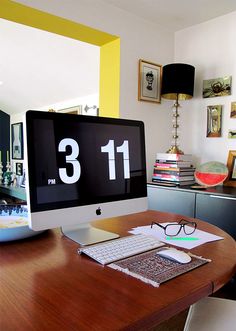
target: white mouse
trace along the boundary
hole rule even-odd
[[[184,264],[188,263],[191,261],[191,257],[186,253],[182,251],[172,248],[166,248],[160,249],[157,253],[155,253],[165,258],[167,258],[176,262],[178,262]]]

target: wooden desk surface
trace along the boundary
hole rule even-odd
[[[61,235],[59,229],[51,230],[32,238],[16,242],[2,243],[0,257],[0,330],[9,331],[25,330],[30,331],[44,331],[55,330],[59,331],[108,330],[148,330],[168,318],[187,308],[191,304],[203,297],[210,295],[224,285],[236,273],[236,243],[229,235],[214,226],[198,220],[198,228],[224,237],[224,240],[208,243],[191,250],[195,254],[212,259],[212,262],[167,282],[156,288],[132,277],[115,270],[100,265],[84,255],[78,255],[77,251],[78,245]],[[98,227],[119,233],[121,236],[126,235],[128,230],[137,225],[150,224],[152,220],[163,221],[175,221],[179,219],[177,215],[153,211],[115,218],[110,221],[99,221],[94,223]]]

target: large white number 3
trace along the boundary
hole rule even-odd
[[[79,162],[77,158],[79,154],[79,146],[75,140],[70,138],[66,138],[61,140],[58,147],[58,151],[61,152],[65,152],[67,146],[70,146],[72,151],[70,155],[66,155],[66,163],[68,163],[72,164],[73,168],[73,172],[72,176],[68,176],[66,168],[59,168],[59,174],[60,178],[64,183],[68,184],[72,184],[78,181],[80,177],[81,173],[81,167]]]

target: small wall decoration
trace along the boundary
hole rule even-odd
[[[221,96],[226,96],[231,94],[231,86],[232,76],[227,76],[225,77],[220,78],[205,80],[203,80],[203,98],[207,98]]]
[[[227,165],[229,172],[229,174],[225,182],[224,181],[224,186],[229,186],[236,187],[236,150],[230,150],[228,156]]]
[[[12,145],[12,159],[23,159],[23,123],[21,122],[19,123],[15,123],[11,125],[11,129]]]
[[[23,175],[23,163],[16,163],[16,175],[21,176]]]
[[[150,62],[145,61],[143,60],[139,60],[139,70],[138,91],[138,100],[141,101],[146,101],[150,102],[159,103],[161,102],[161,81],[162,67],[161,65]]]
[[[207,137],[220,137],[221,135],[221,130],[222,124],[221,126],[222,116],[222,105],[213,105],[207,107]]]
[[[99,108],[95,105],[89,106],[86,104],[84,108],[82,110],[82,115],[98,116],[99,116]]]
[[[236,130],[229,130],[228,133],[228,138],[231,139],[236,139]]]
[[[230,117],[232,118],[236,118],[236,102],[231,102],[231,110]]]
[[[24,170],[23,173],[22,180],[20,185],[21,187],[25,187],[26,183],[26,175]]]

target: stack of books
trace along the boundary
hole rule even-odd
[[[168,185],[169,184],[177,185],[182,186],[187,185],[191,185],[195,183],[195,179],[194,174],[195,169],[192,164],[192,155],[188,154],[177,154],[161,153],[157,153],[152,179],[152,182],[158,183],[163,185],[164,184]]]

